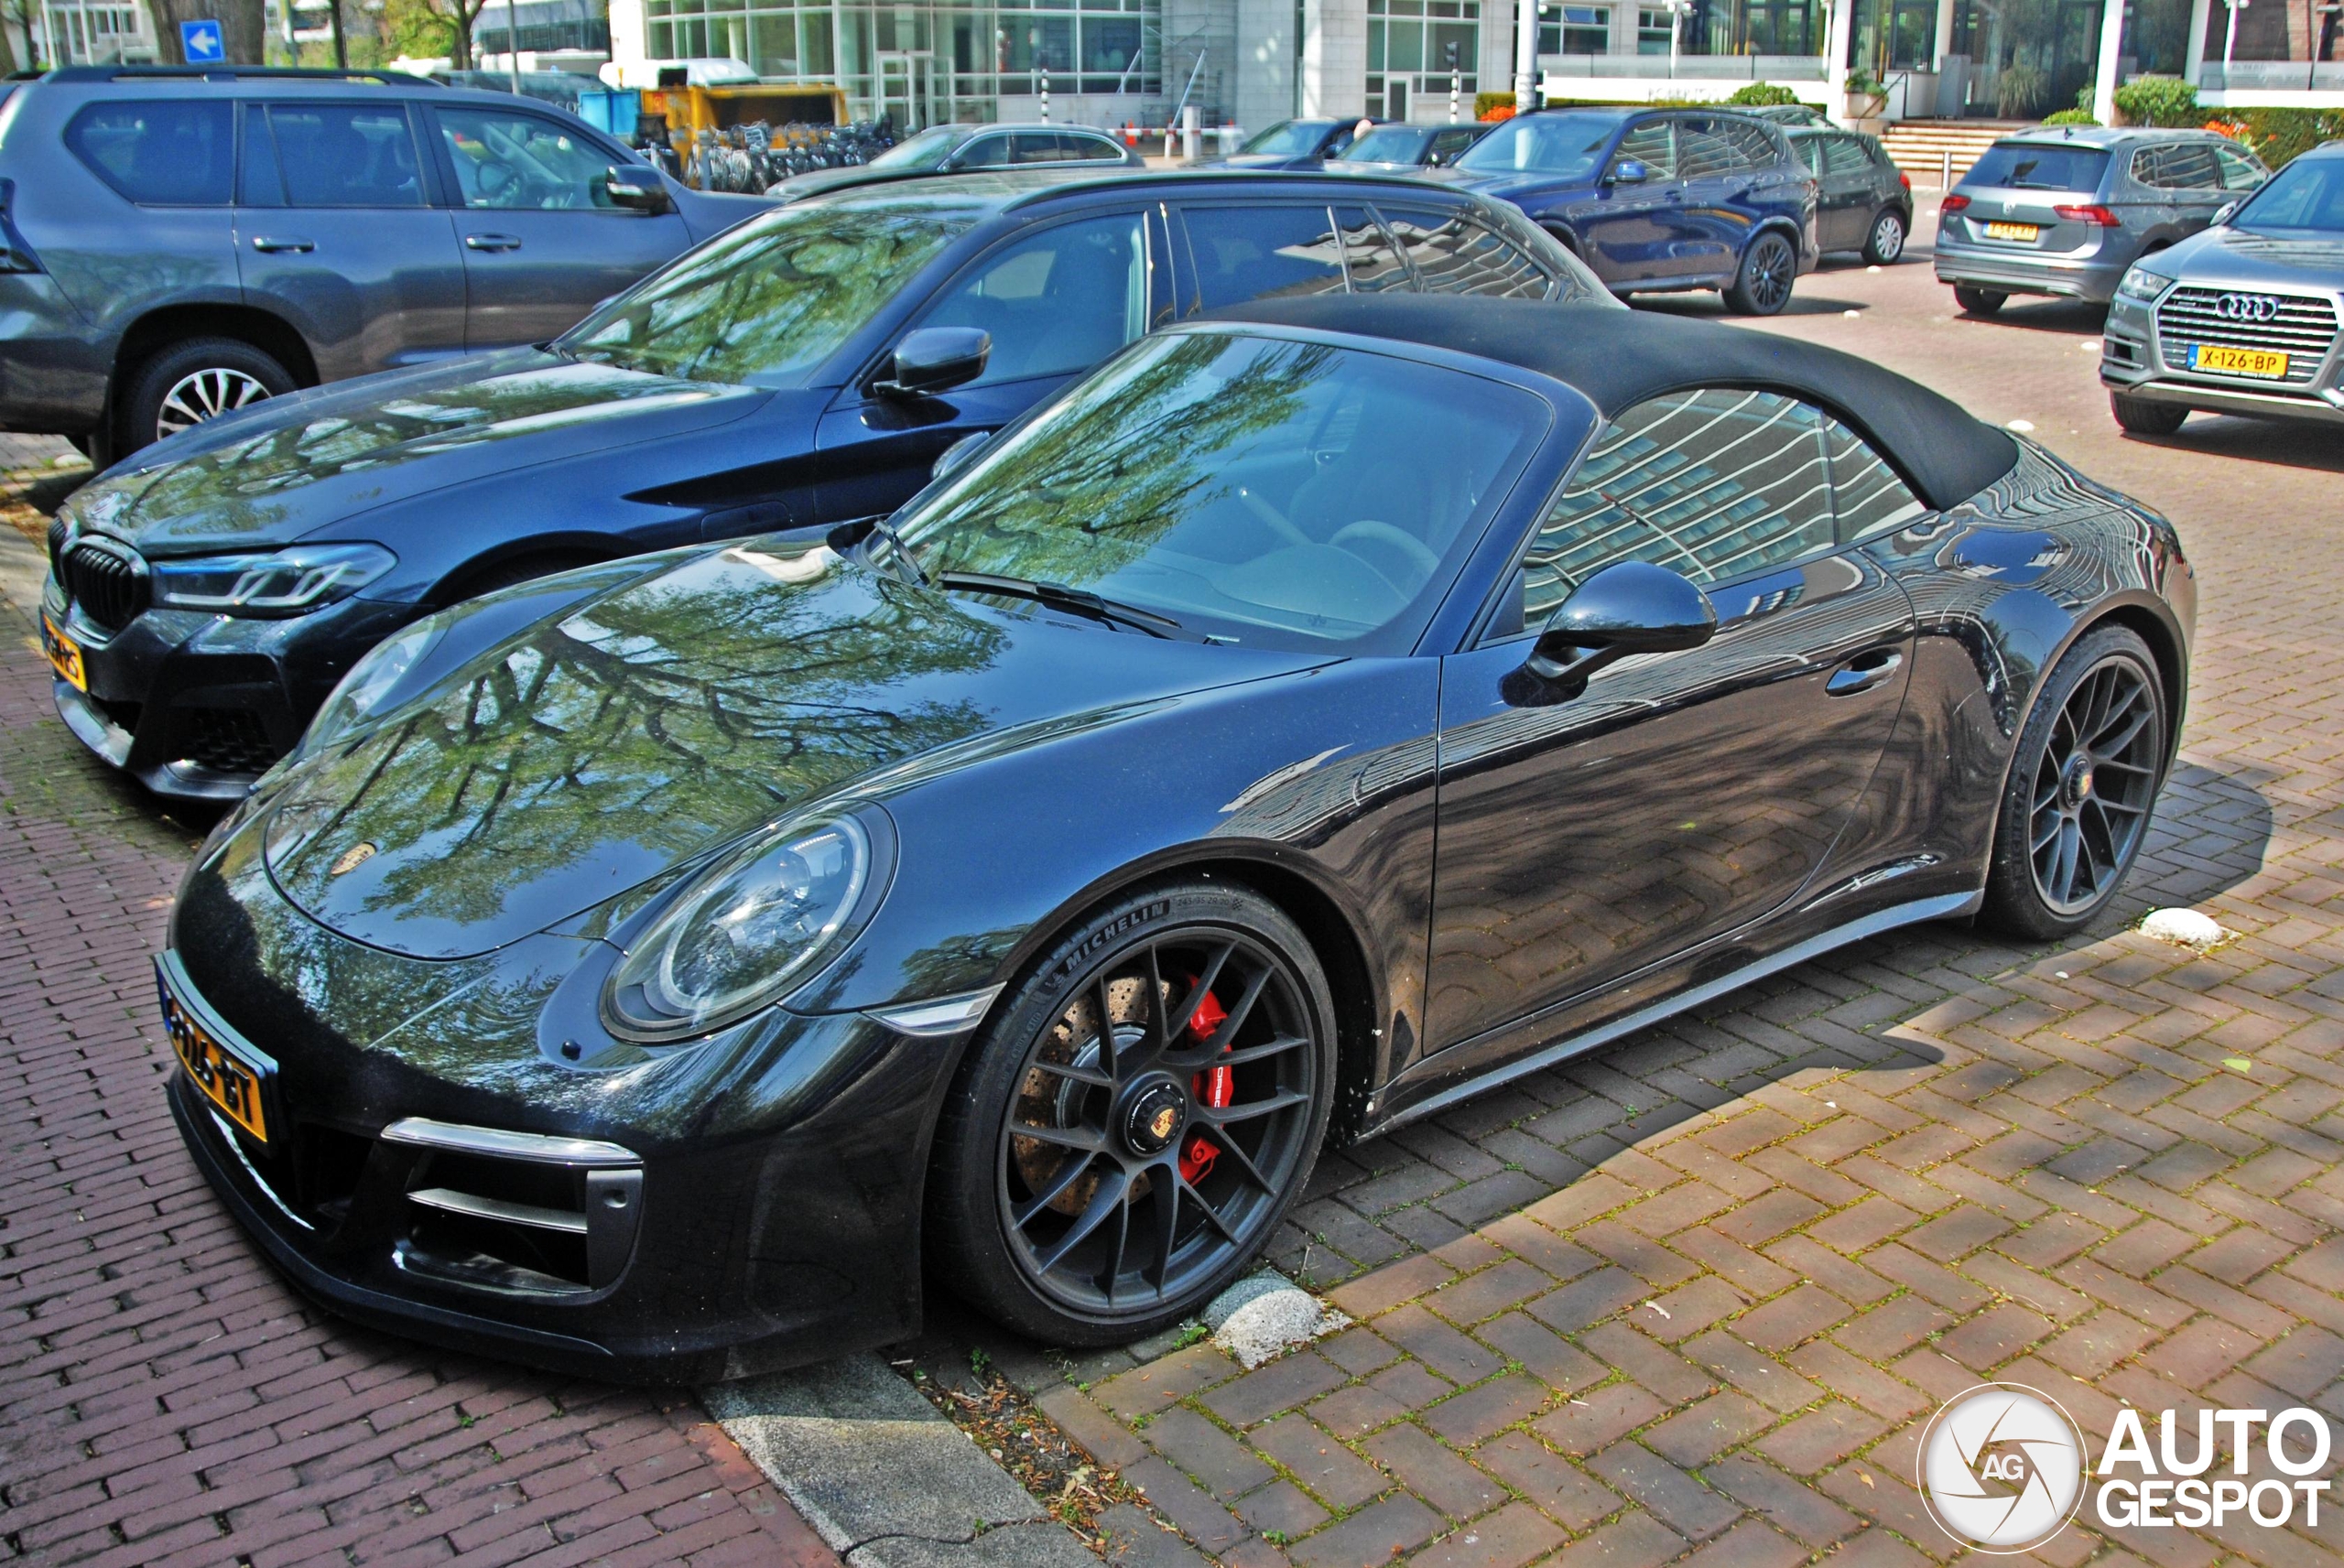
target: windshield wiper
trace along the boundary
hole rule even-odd
[[[1181,630],[1181,623],[1175,619],[1131,606],[1061,584],[998,575],[948,570],[936,574],[929,581],[938,588],[1024,598],[1101,622],[1123,624],[1160,638]]]

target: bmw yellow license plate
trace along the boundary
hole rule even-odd
[[[2189,364],[2196,371],[2272,379],[2284,378],[2288,372],[2289,355],[2283,351],[2240,348],[2223,345],[2199,344],[2193,347]]]
[[[2039,238],[2040,229],[2038,224],[1996,221],[1984,223],[1984,232],[1987,238],[2035,243]]]
[[[175,1054],[193,1086],[214,1108],[258,1143],[269,1143],[273,1128],[266,1106],[274,1065],[250,1060],[242,1053],[222,1044],[174,993],[168,967],[158,963],[157,981],[166,1028]]]
[[[47,614],[40,616],[43,649],[55,674],[80,691],[88,692],[87,677],[81,649],[76,642],[58,629]]]

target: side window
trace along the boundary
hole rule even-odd
[[[2216,146],[2213,149],[2219,163],[2222,188],[2230,191],[2245,191],[2258,188],[2267,178],[2267,171],[2251,157],[2230,146]]]
[[[992,349],[980,385],[1086,370],[1146,331],[1148,259],[1143,215],[1131,213],[1070,222],[1016,238],[984,256],[960,276],[919,322],[921,326],[980,328],[991,334]]]
[[[1824,138],[1814,136],[1790,137],[1790,143],[1796,161],[1811,175],[1819,176],[1825,172]]]
[[[2210,146],[2185,143],[2151,148],[2134,157],[2133,177],[2142,182],[2161,189],[2212,191],[2220,189],[2220,172]]]
[[[1724,122],[1724,133],[1732,148],[1738,168],[1770,169],[1784,162],[1774,135],[1763,124],[1742,117],[1734,117]]]
[[[1677,175],[1684,179],[1712,178],[1731,172],[1737,167],[1731,146],[1716,121],[1709,119],[1687,119],[1679,122],[1677,130]]]
[[[1588,575],[1620,561],[1639,560],[1664,566],[1702,585],[1742,576],[1831,546],[1835,540],[1824,416],[1811,406],[1770,393],[1735,389],[1707,389],[1662,395],[1627,410],[1599,434],[1532,542],[1492,636],[1540,626]]]
[[[1837,419],[1823,416],[1824,439],[1831,484],[1836,541],[1845,546],[1908,524],[1928,510],[1870,445]]]
[[[1355,293],[1412,290],[1413,286],[1403,260],[1373,214],[1358,208],[1346,208],[1339,213],[1344,259],[1351,290]]]
[[[232,200],[233,172],[233,106],[228,101],[133,100],[89,104],[73,117],[63,135],[68,146],[91,171],[125,200],[144,205],[227,206]]]
[[[604,178],[613,161],[604,149],[538,116],[463,108],[433,111],[454,168],[463,206],[474,209],[582,210],[612,207]]]
[[[243,138],[237,204],[252,208],[282,208],[287,202],[274,140],[269,130],[265,105],[249,103],[243,106]]]
[[[1062,157],[1072,161],[1099,162],[1122,162],[1123,150],[1112,141],[1099,137],[1061,132],[1058,136]]]
[[[1014,134],[1009,139],[1011,144],[1011,161],[1018,166],[1065,162],[1070,155],[1066,146],[1068,139],[1048,132],[1025,132]]]
[[[1839,176],[1869,177],[1873,171],[1872,162],[1865,145],[1852,136],[1837,135],[1828,138],[1826,146],[1827,167],[1831,174]]]
[[[1623,161],[1632,159],[1644,162],[1654,179],[1675,178],[1677,170],[1674,127],[1667,119],[1655,119],[1639,123],[1623,136],[1613,157],[1613,167]]]
[[[964,146],[954,161],[955,168],[991,168],[1006,166],[1011,160],[1010,139],[1007,135],[989,135],[974,139]]]
[[[1386,210],[1385,216],[1413,265],[1425,292],[1544,299],[1552,292],[1553,281],[1524,249],[1461,214]]]
[[[425,204],[414,138],[403,106],[337,104],[270,105],[269,114],[289,202],[294,207],[410,207]]]
[[[1189,208],[1184,213],[1201,306],[1208,308],[1265,297],[1344,292],[1345,285],[1340,243],[1324,206],[1251,206],[1225,208]]]
[[[1478,134],[1470,130],[1440,131],[1432,138],[1429,152],[1429,160],[1438,164],[1448,164],[1478,139]]]

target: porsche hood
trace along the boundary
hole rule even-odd
[[[1106,722],[1133,705],[1310,666],[1321,658],[1147,638],[1040,615],[993,612],[871,572],[822,547],[755,542],[711,552],[584,603],[479,655],[353,741],[302,764],[261,817],[271,879],[309,917],[352,939],[419,958],[474,957],[565,921],[814,798],[914,759],[982,756],[987,745],[1029,745],[1062,724]]]

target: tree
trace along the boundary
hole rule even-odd
[[[475,26],[487,0],[424,0],[429,7],[447,27],[450,46],[449,50],[453,69],[471,70],[474,62],[472,38]]]

